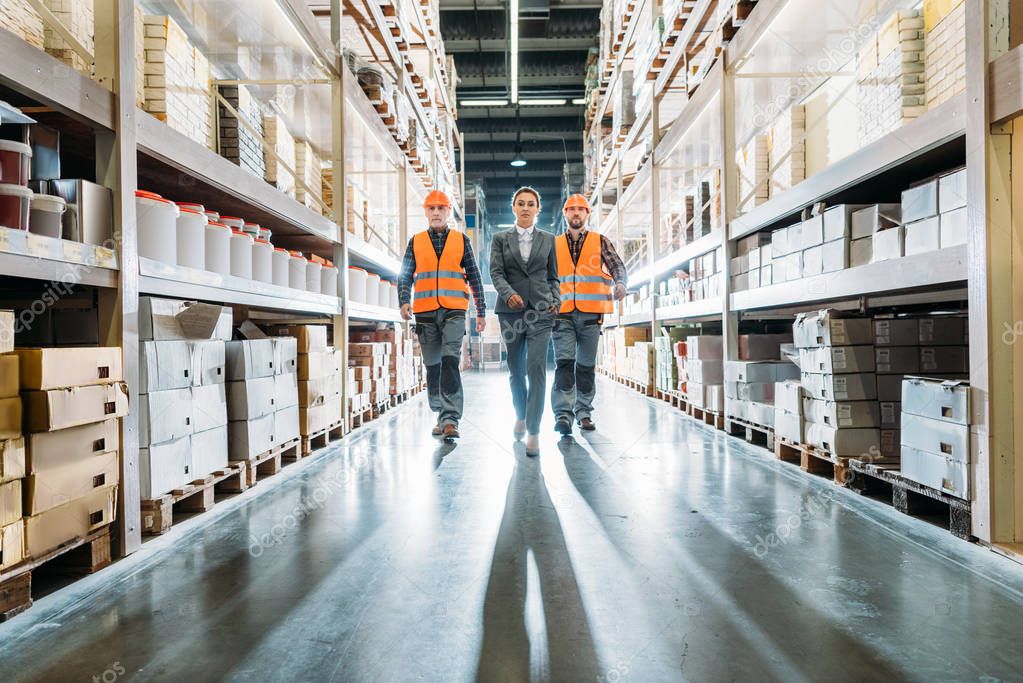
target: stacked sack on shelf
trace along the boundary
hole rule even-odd
[[[225,385],[226,344],[232,335],[232,309],[220,306],[151,297],[140,297],[140,402],[139,425],[141,497],[145,500],[154,499],[228,465],[228,412]]]

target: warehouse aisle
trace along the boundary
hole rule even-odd
[[[503,373],[467,376],[468,415],[457,447],[445,447],[427,436],[431,421],[423,397],[371,424],[331,456],[294,467],[246,497],[225,503],[209,523],[180,525],[133,557],[48,598],[0,629],[0,680],[384,681],[665,680],[1010,680],[1023,668],[1017,635],[1023,626],[1023,570],[939,530],[768,459],[762,451],[695,424],[669,408],[602,379],[598,395],[601,432],[559,443],[546,423],[541,457],[529,460],[511,439],[510,401]],[[784,540],[772,548],[758,541],[774,531]]]

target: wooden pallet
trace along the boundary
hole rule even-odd
[[[390,395],[390,404],[392,408],[396,407],[409,400],[415,393],[411,390],[406,390],[408,391]]]
[[[93,573],[111,564],[111,533],[112,525],[108,525],[81,537],[75,538],[38,558],[30,559],[16,566],[0,572],[0,622],[6,621],[30,608],[33,603],[32,582],[33,573],[43,569],[51,569],[74,576],[79,576]]]
[[[837,484],[845,486],[849,477],[848,465],[850,457],[833,456],[829,453],[809,444],[797,444],[782,438],[775,438],[774,452],[777,458],[786,462],[797,463],[804,472],[830,478]]]
[[[164,534],[173,525],[175,511],[181,515],[192,515],[206,512],[214,506],[216,501],[216,493],[241,493],[250,487],[249,461],[230,462],[227,467],[200,478],[181,488],[154,499],[141,500],[142,530],[143,535],[152,536]]]
[[[351,416],[352,429],[363,426],[369,421],[373,419],[372,407],[366,409],[362,412]]]
[[[724,429],[724,415],[688,404],[687,410],[687,414],[699,421],[720,430]]]
[[[760,425],[738,418],[730,417],[725,419],[725,431],[731,435],[740,437],[752,445],[762,446],[771,451],[775,451],[775,431],[773,428]]]
[[[345,435],[343,419],[329,426],[324,429],[309,435],[303,435],[301,438],[301,444],[300,457],[307,457],[314,451],[325,447],[335,441],[342,439]]]
[[[849,463],[850,474],[848,488],[860,494],[889,502],[899,512],[931,521],[949,530],[955,537],[974,542],[977,538],[971,534],[971,506],[969,502],[908,479],[902,475],[898,459],[868,462],[852,458]]]

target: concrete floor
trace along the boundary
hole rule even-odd
[[[39,601],[31,610],[0,628],[0,681],[120,680],[233,681],[767,681],[1019,680],[1023,671],[1023,568],[945,532],[766,457],[766,452],[701,426],[662,404],[601,379],[595,433],[559,443],[546,417],[540,458],[530,460],[512,438],[510,397],[503,373],[467,376],[467,412],[458,446],[445,448],[427,434],[432,422],[422,396],[368,426],[325,456],[308,461],[184,524],[113,567]],[[785,540],[772,548],[758,541],[773,532]]]

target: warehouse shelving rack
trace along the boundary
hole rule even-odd
[[[662,322],[716,322],[722,325],[727,357],[734,360],[740,321],[779,319],[826,305],[851,310],[908,305],[959,306],[968,301],[972,403],[972,533],[983,543],[1020,561],[1023,556],[1023,450],[1014,446],[1023,439],[1023,370],[1023,344],[1018,344],[1023,308],[1015,292],[1023,291],[1023,274],[1014,237],[1023,227],[1019,198],[1023,196],[1023,134],[1016,121],[1023,115],[1023,37],[1015,33],[1023,7],[1017,0],[966,0],[965,91],[740,215],[735,152],[756,133],[751,112],[802,99],[832,74],[821,58],[840,48],[843,37],[877,27],[876,19],[920,3],[909,0],[881,0],[871,6],[877,15],[860,16],[842,0],[758,0],[693,93],[689,92],[679,110],[675,68],[682,49],[675,42],[666,65],[660,63],[650,112],[636,112],[637,123],[649,116],[652,126],[644,134],[654,151],[646,160],[626,145],[615,149],[608,163],[595,170],[591,196],[597,228],[622,245],[630,215],[648,217],[641,238],[647,245],[658,245],[663,212],[662,177],[676,173],[670,158],[688,144],[702,147],[721,174],[720,204],[724,228],[666,255],[648,247],[631,284],[656,286],[659,277],[697,255],[723,247],[723,298],[652,309],[648,315],[609,316],[605,325],[649,325],[656,336]],[[730,261],[742,236],[793,222],[804,208],[822,200],[854,202],[883,184],[905,187],[908,181],[965,162],[967,168],[969,242],[965,245],[746,291],[731,291]],[[714,99],[715,130],[709,138],[688,133]],[[690,16],[700,17],[718,3],[700,0]],[[621,46],[613,67],[620,70],[632,45]],[[594,109],[593,126],[597,126],[608,104],[606,98]],[[603,88],[619,77],[604,73]],[[635,209],[639,196],[648,208]]]
[[[410,216],[417,217],[427,189],[340,57],[342,0],[330,0],[329,37],[302,0],[260,0],[259,7],[244,5],[249,25],[270,16],[275,20],[259,27],[267,36],[290,31],[300,48],[287,54],[317,78],[279,79],[275,74],[250,74],[254,86],[323,90],[309,100],[319,107],[309,129],[326,127],[314,133],[331,163],[335,214],[327,218],[137,108],[135,98],[135,0],[96,3],[96,45],[94,81],[0,28],[0,50],[5,56],[0,72],[0,87],[52,114],[65,116],[95,139],[96,179],[114,192],[113,233],[117,238],[101,248],[0,229],[0,267],[5,275],[39,281],[65,281],[97,288],[101,344],[121,347],[130,402],[137,405],[139,376],[138,297],[145,294],[191,299],[249,308],[261,320],[322,320],[346,331],[350,321],[400,323],[396,310],[347,301],[347,278],[341,278],[339,297],[323,296],[156,262],[138,257],[134,192],[140,185],[179,200],[196,201],[273,226],[275,239],[333,260],[343,274],[351,263],[394,277],[400,265],[398,254],[409,234]],[[377,199],[393,207],[399,226],[396,243],[388,250],[369,244],[346,229],[346,172],[364,180],[372,177],[375,190],[382,175],[389,177],[389,192]],[[141,547],[138,418],[133,410],[122,422],[121,470],[118,521],[121,554],[129,554]],[[453,168],[455,153],[450,150],[446,167],[439,167],[447,185],[460,187],[462,171]],[[235,3],[200,0],[193,9],[236,12]],[[370,2],[381,13],[388,3]],[[461,220],[462,210],[457,201],[456,220]],[[419,107],[417,113],[426,127],[425,115]],[[159,0],[143,3],[160,7]]]

